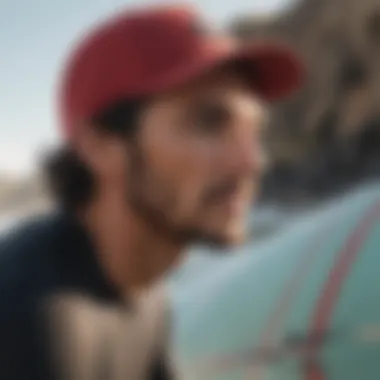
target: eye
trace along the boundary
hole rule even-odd
[[[231,117],[229,110],[222,104],[216,103],[203,103],[197,105],[191,112],[190,118],[194,127],[198,130],[205,133],[217,133],[222,131],[225,127],[229,121]]]

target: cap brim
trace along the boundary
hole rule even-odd
[[[278,101],[288,97],[301,88],[304,77],[304,68],[300,60],[294,52],[284,46],[271,44],[264,44],[260,45],[253,45],[245,47],[236,53],[235,61],[243,63],[248,73],[248,77],[254,89],[260,96],[268,101]]]
[[[280,44],[268,43],[256,43],[250,45],[226,47],[211,49],[203,55],[198,56],[196,62],[188,62],[185,67],[180,67],[175,72],[171,72],[170,76],[163,78],[153,86],[155,91],[161,92],[192,81],[220,66],[231,64],[236,64],[243,69],[248,81],[249,81],[253,91],[265,100],[271,102],[283,100],[291,95],[302,86],[304,74],[304,69],[300,60],[292,50]]]

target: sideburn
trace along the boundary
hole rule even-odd
[[[192,235],[177,227],[170,217],[170,210],[174,210],[176,206],[176,195],[171,193],[151,171],[142,151],[136,140],[129,148],[130,154],[128,172],[126,176],[127,184],[127,190],[126,199],[133,211],[153,230],[180,245],[186,244],[192,239]]]

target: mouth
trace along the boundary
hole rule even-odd
[[[253,187],[251,183],[238,181],[227,181],[214,190],[209,196],[207,200],[210,207],[212,209],[218,214],[228,218],[235,218],[244,215],[250,207],[252,197]]]
[[[237,216],[242,214],[246,211],[249,206],[249,201],[246,196],[239,191],[235,191],[228,194],[221,196],[214,200],[214,204],[217,209],[222,210],[222,213],[231,216]]]

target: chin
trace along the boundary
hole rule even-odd
[[[230,234],[227,235],[225,241],[226,241],[225,245],[228,246],[235,246],[240,245],[246,242],[246,238],[247,238],[245,231],[243,232],[242,230],[242,232]]]
[[[209,231],[204,233],[201,239],[203,243],[216,248],[223,248],[221,249],[229,248],[233,248],[244,243],[247,237],[245,230],[241,230],[237,231],[235,230],[233,231],[212,231],[214,232]]]

